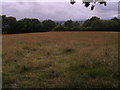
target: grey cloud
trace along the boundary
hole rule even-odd
[[[114,17],[118,17],[118,3],[116,2],[109,2],[108,4],[107,2],[107,7],[99,5],[97,5],[96,10],[96,14],[100,16],[101,18],[105,19],[109,19]]]
[[[2,8],[3,14],[6,14],[8,16],[13,16],[18,18],[16,19],[26,18],[24,17],[33,18],[37,18],[41,20],[49,19],[56,20],[66,20],[70,19],[75,20],[82,20],[87,19],[93,16],[98,16],[104,19],[108,19],[113,17],[116,16],[118,11],[116,3],[109,3],[107,7],[105,7],[101,5],[97,4],[95,10],[93,11],[90,10],[90,6],[89,8],[84,7],[84,5],[79,2],[74,5],[70,5],[69,2],[45,2],[47,3],[41,2],[6,2],[5,4],[5,1],[2,5],[3,9]]]

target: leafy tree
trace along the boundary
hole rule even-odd
[[[64,31],[65,29],[64,30],[64,26],[60,25],[57,25],[53,30],[54,31]]]
[[[91,21],[100,20],[100,18],[95,16],[94,16],[90,19]]]
[[[6,15],[2,15],[2,33],[5,34],[12,34],[16,33],[16,29],[17,21],[15,17],[6,17]]]
[[[80,31],[81,29],[80,25],[76,26],[75,25],[72,29],[72,31]]]
[[[17,21],[15,17],[6,17],[6,15],[1,15],[3,16],[0,16],[1,19],[2,17],[2,33],[4,34],[8,34],[23,33],[37,32],[50,31],[73,31],[88,30],[86,31],[93,30],[102,30],[106,31],[104,30],[113,31],[119,31],[120,27],[120,19],[119,19],[115,17],[110,20],[102,20],[98,17],[95,16],[87,20],[82,24],[80,24],[77,22],[75,22],[71,20],[66,21],[63,25],[58,24],[51,20],[46,20],[41,23],[38,19],[35,19],[25,18],[18,21]]]
[[[92,23],[95,21],[99,21],[100,19],[101,18],[95,16],[90,19],[86,20],[82,26],[85,27],[91,27]]]
[[[79,29],[80,25],[78,22],[75,22],[71,20],[69,20],[64,23],[65,30],[69,31],[67,30],[73,31],[74,29],[77,30]]]
[[[103,30],[104,25],[102,21],[103,20],[96,20],[92,22],[91,26],[93,30]]]
[[[0,34],[2,34],[2,15],[0,15]]]
[[[71,20],[69,20],[65,22],[64,25],[66,27],[73,27],[74,26],[74,22]]]
[[[120,30],[120,19],[119,19],[116,17],[113,18],[109,21],[113,21],[115,26],[114,28],[117,28],[115,29]]]
[[[104,27],[103,25],[104,30],[112,30],[110,31],[119,30],[120,29],[119,24],[119,23],[113,20],[108,20],[104,21]]]
[[[41,30],[41,22],[37,19],[33,19],[25,18],[20,20],[19,19],[17,26],[18,24],[18,32],[16,33],[25,33],[36,32],[40,32]]]
[[[120,19],[119,19],[116,17],[112,18],[111,20],[119,22],[120,20]]]
[[[74,26],[80,26],[79,22],[75,21],[77,22],[74,22]]]
[[[46,31],[44,32],[48,31],[52,31],[52,30],[56,25],[56,23],[54,21],[50,20],[44,20],[42,23],[42,31]]]
[[[86,20],[84,24],[82,25],[82,29],[85,30],[91,30],[89,29],[94,30],[105,30],[103,31],[107,30],[110,31],[108,30],[116,31],[114,30],[119,30],[120,28],[119,24],[120,24],[119,20],[120,21],[118,18],[114,18],[110,20],[100,20],[100,18],[95,16],[90,19]]]

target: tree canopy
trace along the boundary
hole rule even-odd
[[[45,20],[41,22],[37,19],[33,18],[25,18],[17,21],[15,17],[8,17],[5,15],[0,16],[2,17],[2,34],[10,34],[23,33],[40,32],[57,31],[119,31],[120,27],[120,19],[119,19],[116,17],[113,18],[109,20],[102,20],[98,17],[94,16],[89,19],[88,19],[82,24],[81,24],[77,21],[68,20],[63,23],[65,24],[59,24],[56,22],[52,20]]]
[[[2,15],[2,33],[9,33],[7,34],[13,33],[14,34],[15,33],[17,21],[15,17],[6,17],[6,15]]]
[[[42,31],[51,31],[56,25],[56,23],[54,21],[50,20],[44,20],[42,23]]]
[[[26,33],[33,32],[37,32],[41,31],[41,22],[37,19],[33,19],[25,18],[23,19],[22,19],[17,22],[17,26],[18,32],[16,33],[22,33],[20,32]]]

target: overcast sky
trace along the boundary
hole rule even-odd
[[[69,0],[64,0],[66,1],[62,2],[59,0],[53,0],[50,2],[47,1],[49,0],[41,0],[41,2],[39,2],[36,0],[34,2],[22,1],[20,3],[20,0],[16,1],[17,0],[12,0],[13,2],[8,1],[10,0],[4,0],[6,1],[2,2],[2,13],[0,10],[0,14],[4,14],[8,16],[13,16],[17,18],[17,19],[28,18],[36,18],[40,20],[52,19],[53,20],[60,20],[60,21],[72,19],[73,20],[85,20],[92,17],[93,16],[97,16],[101,18],[102,19],[110,19],[114,17],[118,17],[118,3],[116,2],[108,2],[106,8],[104,5],[96,4],[95,10],[93,11],[90,10],[90,6],[89,8],[83,7],[85,6],[81,3],[83,2],[77,2],[77,3],[73,5],[69,4]]]

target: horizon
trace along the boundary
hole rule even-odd
[[[18,19],[15,16],[7,16],[7,15],[5,15],[6,17],[15,17],[18,22],[19,20],[26,19],[27,18],[27,19],[38,19],[39,21],[51,20],[56,22],[64,22],[69,20],[72,20],[73,22],[76,22],[77,21],[80,22],[80,21],[85,21],[91,18],[88,18],[88,19],[81,19],[81,20],[72,20],[72,19],[68,19],[68,20],[52,20],[52,19],[45,19],[45,20],[41,20],[37,18],[28,18],[29,17],[21,18],[21,19]],[[100,20],[110,20],[114,18],[118,18],[119,19],[118,17],[113,17],[109,19],[102,19],[99,17],[98,18],[100,18]],[[92,18],[92,17],[97,17],[97,16],[93,16],[91,17]],[[1,14],[0,16],[2,16]],[[4,14],[3,14],[4,15]]]

